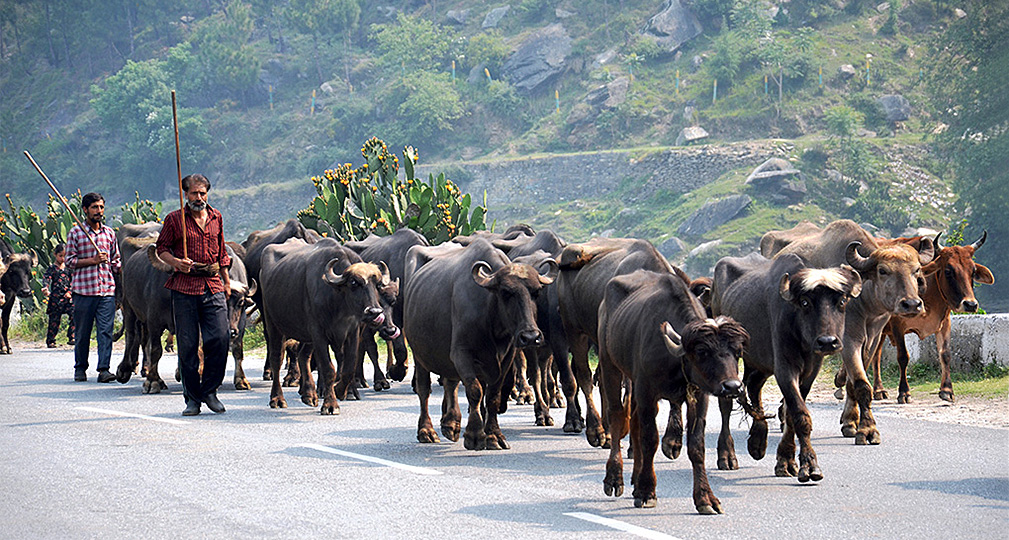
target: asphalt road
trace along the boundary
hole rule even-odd
[[[691,498],[691,470],[685,454],[673,461],[657,456],[658,506],[653,509],[634,509],[629,482],[630,460],[625,461],[625,496],[615,499],[603,495],[602,482],[607,451],[589,447],[582,435],[564,434],[560,427],[535,427],[531,406],[511,406],[500,422],[512,449],[470,453],[458,442],[424,446],[415,441],[418,403],[408,384],[397,383],[387,392],[362,391],[363,400],[343,402],[340,416],[326,417],[300,403],[295,389],[286,389],[290,409],[270,410],[269,383],[261,381],[260,358],[245,361],[254,390],[238,393],[232,386],[230,365],[220,396],[229,412],[182,418],[181,386],[173,380],[175,357],[169,354],[160,365],[169,390],[159,395],[141,395],[141,381],[105,384],[72,382],[72,351],[21,349],[0,358],[0,435],[2,492],[0,538],[275,538],[319,537],[334,538],[682,538],[1004,538],[1009,526],[1009,431],[903,419],[883,413],[876,415],[883,438],[881,446],[859,447],[839,435],[837,403],[813,404],[814,443],[825,478],[816,485],[800,485],[795,479],[774,477],[774,453],[779,437],[773,421],[767,458],[755,462],[746,453],[744,420],[733,417],[740,470],[715,470],[716,406],[708,423],[707,462],[711,484],[727,513],[717,516],[696,515]],[[436,387],[431,409],[437,427],[441,391]]]

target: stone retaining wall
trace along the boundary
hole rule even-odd
[[[988,315],[961,315],[952,317],[951,347],[952,357],[952,370],[957,371],[968,371],[993,363],[1005,366],[1009,365],[1009,314],[992,314]],[[938,364],[939,360],[934,335],[921,340],[914,334],[907,334],[905,338],[910,363],[923,362]],[[884,346],[882,357],[883,365],[896,361],[896,349],[887,342]]]

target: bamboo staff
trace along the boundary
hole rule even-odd
[[[73,211],[70,205],[66,199],[59,191],[43,171],[28,151],[26,149],[24,153],[34,167],[43,178],[51,189],[56,195],[73,218],[77,224],[82,230],[97,252],[102,253],[97,244],[90,234],[87,234],[87,229],[81,220]]]
[[[182,231],[182,258],[187,259],[187,242],[185,218],[185,205],[183,197],[183,193],[180,152],[179,133],[177,117],[176,98],[175,90],[171,90],[174,132],[175,136],[175,145],[179,188],[180,208],[180,212]]]

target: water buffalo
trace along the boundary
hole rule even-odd
[[[405,273],[406,252],[413,246],[429,246],[426,238],[411,229],[401,228],[391,235],[383,237],[371,236],[360,242],[348,242],[344,246],[357,252],[364,261],[376,263],[382,260],[388,266],[391,282],[397,284],[395,294],[390,287],[383,291],[384,302],[392,307],[392,323],[401,329],[403,322],[403,308],[399,298]],[[379,336],[388,340],[389,352],[386,368],[389,377],[401,382],[405,377],[407,369],[407,349],[405,340],[400,333],[395,336]],[[366,331],[362,339],[359,363],[363,363],[363,355],[367,351],[374,365],[374,383],[376,391],[389,388],[389,384],[377,361],[378,355],[373,332]]]
[[[329,238],[322,238],[313,245],[294,237],[282,244],[272,244],[262,250],[260,281],[262,317],[267,337],[267,358],[273,373],[278,373],[285,339],[294,339],[303,343],[312,343],[311,354],[318,368],[323,400],[320,413],[326,415],[339,414],[337,399],[344,399],[355,374],[360,324],[381,325],[386,319],[380,304],[378,290],[389,283],[388,268],[383,264],[364,263],[357,254]],[[311,405],[317,404],[316,390],[311,381],[311,369],[302,364],[301,401]],[[274,377],[270,401],[271,408],[287,407],[279,377]],[[340,365],[340,376],[338,380],[329,352],[331,347]]]
[[[441,375],[445,386],[441,423],[443,436],[455,442],[459,438],[461,417],[457,395],[458,384],[462,380],[469,405],[469,418],[465,429],[464,446],[468,450],[507,449],[508,445],[497,423],[504,380],[510,369],[514,350],[542,344],[542,334],[536,323],[534,300],[545,285],[552,283],[557,271],[555,263],[549,259],[547,275],[541,275],[531,266],[512,262],[501,252],[484,239],[476,239],[467,248],[433,248],[415,247],[408,252],[406,287],[404,293],[405,333],[413,351],[415,362],[415,386],[421,409],[417,438],[422,443],[439,442],[428,412],[431,372]]]
[[[10,324],[10,315],[18,297],[26,298],[32,295],[30,284],[32,268],[38,264],[37,254],[33,251],[26,253],[15,253],[6,240],[1,240],[0,245],[0,266],[7,268],[0,273],[0,303],[2,303],[2,333],[0,333],[0,354],[11,354],[12,352],[8,338],[8,332]]]
[[[722,513],[722,507],[709,486],[704,465],[704,428],[709,394],[732,397],[738,394],[742,386],[738,376],[738,359],[747,346],[748,334],[741,325],[727,317],[708,319],[700,302],[690,293],[684,280],[672,273],[641,271],[616,276],[607,283],[599,311],[600,384],[608,410],[611,445],[604,483],[605,494],[620,497],[623,491],[622,463],[620,440],[629,428],[634,461],[632,479],[635,507],[653,507],[656,503],[654,458],[659,442],[656,420],[659,398],[679,403],[688,402],[688,453],[693,469],[693,496],[695,507],[702,514]],[[621,386],[625,378],[629,381],[630,407],[621,397]]]
[[[951,379],[951,311],[975,313],[979,306],[973,291],[973,283],[994,284],[994,277],[990,269],[973,261],[974,252],[982,246],[988,236],[986,232],[980,238],[968,246],[945,246],[940,248],[934,260],[923,267],[923,271],[926,275],[926,285],[922,298],[925,310],[923,315],[916,317],[891,317],[882,334],[896,346],[900,376],[897,403],[905,404],[910,402],[909,387],[906,376],[909,357],[904,338],[905,334],[914,332],[920,339],[934,334],[941,368],[940,388],[939,395],[940,399],[951,402],[955,400]],[[887,399],[882,383],[880,372],[881,341],[871,360],[874,371],[874,399]],[[916,238],[896,240],[912,243]],[[934,240],[938,248],[938,235]]]
[[[608,436],[592,397],[592,374],[588,364],[588,353],[590,342],[597,343],[598,314],[606,284],[611,278],[641,269],[669,273],[683,273],[670,265],[650,242],[636,239],[610,239],[598,238],[582,244],[569,244],[563,250],[559,261],[560,273],[557,286],[560,312],[571,355],[571,363],[576,382],[586,399],[585,421],[583,425],[576,399],[569,398],[566,421],[563,428],[565,432],[578,432],[584,427],[589,444],[598,447],[608,444]],[[689,281],[684,274],[683,279]]]
[[[881,438],[871,411],[872,389],[865,372],[865,365],[880,342],[882,330],[892,315],[911,316],[921,314],[924,308],[919,292],[926,285],[922,265],[932,261],[934,250],[931,239],[923,237],[917,249],[905,244],[879,245],[877,241],[851,220],[838,220],[819,231],[811,230],[787,243],[778,253],[793,253],[800,256],[807,266],[815,268],[828,268],[847,263],[859,273],[863,281],[862,294],[847,305],[842,355],[846,379],[847,400],[841,417],[842,435],[855,438],[855,444],[880,444]],[[762,246],[774,243],[764,241],[769,237],[780,238],[778,231],[771,231],[761,241]]]
[[[142,388],[142,393],[159,393],[168,387],[159,374],[159,363],[162,356],[161,336],[166,331],[174,333],[175,329],[170,290],[164,287],[171,267],[158,258],[155,246],[156,237],[141,238],[125,238],[124,243],[133,254],[124,262],[122,274],[123,304],[123,325],[126,341],[124,356],[116,371],[117,379],[120,383],[128,383],[139,364],[139,350],[143,347],[145,371],[145,378]],[[242,357],[240,343],[236,352],[236,343],[240,342],[244,327],[244,313],[250,294],[256,290],[255,281],[249,281],[242,261],[226,246],[233,263],[228,272],[232,288],[227,295],[229,335],[236,366],[234,380],[236,389],[251,389],[242,369]]]
[[[768,377],[774,375],[784,398],[785,430],[778,447],[775,474],[779,476],[798,476],[799,482],[820,481],[822,476],[811,441],[811,417],[804,401],[820,369],[824,356],[841,351],[846,305],[850,299],[859,296],[862,284],[860,276],[849,266],[825,269],[809,269],[796,254],[784,254],[773,260],[754,254],[743,258],[726,257],[717,262],[714,271],[711,308],[714,314],[731,316],[745,327],[751,336],[751,345],[743,354],[745,370],[744,381],[754,417],[748,440],[748,451],[754,459],[762,459],[766,450],[768,426],[762,410],[761,390]],[[718,469],[738,469],[729,423],[731,400],[721,399],[720,404],[722,415],[722,429],[718,444]],[[795,462],[795,436],[799,439],[799,467]]]

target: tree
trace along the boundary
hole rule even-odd
[[[1006,0],[967,0],[963,8],[967,15],[964,19],[952,21],[947,32],[938,34],[931,48],[927,88],[933,113],[940,122],[948,127],[937,138],[937,144],[951,164],[954,173],[953,188],[975,229],[988,229],[988,241],[982,253],[985,260],[996,275],[1009,276],[1009,221],[1004,218],[1009,205],[1009,91],[1006,86],[1009,75],[1009,4]],[[990,299],[1001,298],[1004,310],[1009,293],[1003,279],[996,281],[995,290],[983,295]]]
[[[378,44],[379,62],[388,69],[399,71],[402,66],[407,66],[412,70],[442,71],[453,57],[451,53],[455,38],[455,33],[432,22],[422,18],[399,13],[395,24],[372,25],[372,36]]]
[[[302,33],[313,35],[313,51],[318,80],[320,84],[325,80],[323,76],[319,59],[318,40],[323,37],[327,38],[336,35],[346,38],[347,33],[356,26],[360,15],[360,6],[357,0],[291,0],[286,12],[286,17],[296,30]],[[349,70],[345,59],[345,70]]]
[[[216,86],[237,95],[242,95],[255,84],[258,78],[260,66],[259,60],[249,43],[254,27],[251,8],[239,0],[231,0],[221,11],[201,21],[194,32],[191,41],[195,47],[195,55],[201,65],[206,84]]]

